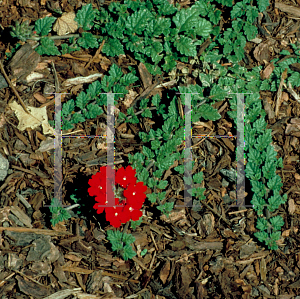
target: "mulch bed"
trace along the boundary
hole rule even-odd
[[[260,92],[267,115],[268,128],[272,129],[275,149],[284,160],[284,168],[278,172],[282,179],[284,192],[288,194],[288,202],[280,207],[278,214],[285,219],[279,251],[271,251],[258,245],[253,236],[257,216],[252,208],[238,208],[230,207],[234,202],[236,194],[233,183],[224,188],[219,170],[227,167],[235,169],[235,141],[231,139],[193,138],[193,153],[196,158],[196,168],[204,172],[205,178],[206,198],[197,211],[186,208],[174,208],[169,218],[157,214],[157,210],[146,201],[142,223],[135,231],[125,224],[122,230],[135,236],[134,248],[137,253],[136,257],[126,262],[113,254],[106,237],[106,231],[113,228],[91,209],[93,203],[87,192],[89,178],[105,165],[106,157],[105,140],[100,138],[75,138],[63,136],[63,173],[62,194],[66,205],[73,204],[66,199],[77,189],[77,195],[87,204],[80,217],[74,213],[68,221],[51,226],[49,205],[53,197],[54,181],[54,147],[49,144],[45,151],[38,151],[46,138],[39,129],[21,131],[17,129],[18,121],[15,115],[8,107],[8,103],[18,99],[10,86],[0,89],[0,154],[9,161],[9,173],[0,186],[1,197],[0,206],[1,237],[0,246],[0,298],[143,298],[147,299],[204,298],[278,298],[283,299],[300,298],[300,257],[298,232],[299,228],[300,198],[299,135],[292,135],[287,128],[293,119],[299,122],[300,104],[293,100],[283,103],[280,108],[279,117],[275,117],[273,103],[276,96],[271,92]],[[67,79],[99,73],[105,74],[111,64],[116,63],[127,73],[127,65],[139,63],[130,57],[94,59],[90,66],[85,67],[94,55],[87,50],[76,52],[76,60],[65,56],[43,57],[27,51],[15,59],[17,63],[8,65],[3,59],[6,50],[11,48],[7,30],[14,20],[28,19],[34,21],[46,15],[42,1],[18,0],[2,0],[0,10],[0,18],[3,29],[0,44],[1,61],[9,78],[19,80],[15,90],[27,105],[38,107],[46,106],[49,120],[54,118],[54,97],[45,93],[55,91],[55,77],[50,69],[54,63],[60,84]],[[277,27],[268,26],[269,35],[264,26],[258,23],[262,41],[270,41],[275,52],[271,53],[269,47],[258,48],[260,44],[247,42],[248,68],[263,64],[264,59],[270,61],[283,49],[288,49],[283,42],[290,31],[281,32],[288,20],[287,13],[275,8],[273,1],[265,14],[274,22],[281,21]],[[146,118],[143,124],[123,124],[116,127],[115,162],[117,168],[128,165],[128,155],[141,151],[144,144],[137,142],[138,132],[148,132],[156,123]],[[194,127],[195,134],[230,135],[231,125],[226,118],[227,104],[220,101],[216,107],[220,109],[222,117],[219,121],[206,123],[207,127]],[[173,165],[164,177],[173,184],[167,192],[167,197],[179,205],[183,204],[183,179],[172,172]],[[76,130],[81,136],[105,134],[106,120],[103,116],[76,126]],[[23,75],[37,68],[45,75],[43,81],[36,84],[26,84]],[[67,91],[72,94],[62,97],[62,103],[83,90],[84,85],[70,87]],[[149,76],[141,63],[139,67],[141,81],[154,87],[155,79],[149,84]],[[163,92],[171,86],[152,90],[147,96]],[[75,8],[80,6],[80,2],[64,1],[66,5]],[[299,30],[293,29],[288,38],[299,37]],[[141,96],[146,88],[135,88],[134,92]],[[187,81],[193,84],[190,67]],[[146,248],[148,253],[142,257],[139,253]],[[296,19],[292,19],[293,25],[298,24]]]

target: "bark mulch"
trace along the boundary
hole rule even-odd
[[[18,120],[7,104],[18,99],[16,93],[26,105],[37,107],[46,106],[49,120],[54,118],[54,97],[46,94],[55,90],[54,64],[60,85],[67,79],[96,73],[105,74],[112,63],[117,63],[125,73],[128,65],[138,65],[141,79],[145,86],[130,91],[128,101],[132,101],[138,95],[160,93],[175,86],[169,77],[162,78],[167,87],[153,88],[156,82],[145,69],[144,65],[127,56],[122,56],[118,59],[108,58],[100,54],[86,67],[94,55],[87,50],[79,51],[70,56],[42,57],[26,48],[14,55],[14,63],[7,64],[3,58],[6,50],[11,49],[9,36],[5,33],[14,20],[28,19],[34,21],[45,15],[45,1],[14,0],[2,0],[0,10],[2,36],[0,42],[1,61],[9,78],[18,82],[15,88],[6,85],[0,89],[0,152],[3,157],[2,163],[10,162],[8,173],[0,185],[1,198],[0,203],[0,298],[56,298],[142,298],[146,299],[205,298],[278,298],[283,299],[300,298],[300,278],[299,221],[300,207],[299,126],[300,104],[290,98],[290,94],[282,92],[282,98],[286,99],[281,105],[277,116],[274,111],[276,94],[268,91],[261,93],[267,115],[268,128],[272,129],[275,149],[284,160],[284,168],[278,172],[282,179],[284,192],[288,193],[288,200],[278,211],[285,221],[278,251],[271,251],[258,245],[253,235],[255,231],[256,213],[250,208],[230,208],[235,199],[234,183],[224,187],[219,169],[235,168],[235,140],[226,138],[221,139],[193,138],[193,153],[196,158],[196,168],[204,172],[205,178],[206,198],[199,209],[175,208],[169,218],[159,215],[154,207],[146,201],[142,223],[135,231],[125,224],[121,229],[135,237],[134,248],[138,255],[128,262],[114,255],[106,238],[106,231],[113,228],[91,209],[93,203],[87,192],[89,178],[106,164],[105,139],[63,137],[63,173],[62,192],[65,206],[74,203],[67,199],[74,193],[86,204],[79,215],[72,211],[72,218],[53,227],[50,222],[50,212],[48,206],[53,198],[54,182],[54,149],[53,140],[48,141],[40,129],[17,130]],[[274,59],[282,49],[286,49],[289,41],[300,37],[300,24],[290,5],[300,5],[298,2],[271,4],[265,13],[263,21],[257,24],[261,38],[257,44],[248,42],[245,49],[248,58],[244,65],[251,68]],[[128,155],[141,151],[144,144],[137,142],[138,132],[148,132],[156,124],[150,118],[139,124],[122,124],[116,128],[116,138],[115,147],[117,168],[128,165]],[[219,121],[206,123],[202,126],[193,125],[193,134],[229,135],[232,125],[226,117],[228,106],[225,101],[216,105],[222,117]],[[178,205],[183,204],[183,179],[172,172],[176,162],[163,177],[172,183],[166,196]],[[75,126],[79,135],[100,135],[106,132],[106,118],[100,117]],[[44,75],[42,81],[27,85],[23,77],[36,70]],[[69,86],[70,95],[62,96],[62,103],[80,92],[85,85]],[[81,1],[64,1],[65,5],[75,8],[80,7]],[[188,83],[193,85],[192,66],[187,75]],[[298,123],[298,132],[292,131],[290,125]],[[147,249],[147,255],[141,256],[142,249]],[[273,23],[266,27],[262,22]]]

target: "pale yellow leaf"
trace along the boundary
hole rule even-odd
[[[11,103],[10,102],[9,106],[15,113],[19,121],[18,127],[17,127],[20,131],[24,131],[27,128],[35,129],[36,128],[41,125],[42,125],[44,135],[45,134],[50,134],[55,135],[55,130],[49,125],[48,120],[47,112],[46,110],[46,106],[39,108],[32,107],[30,106],[26,107],[29,113],[28,115],[24,110],[21,105],[20,105],[15,101]]]
[[[61,17],[57,19],[55,25],[54,23],[53,30],[60,36],[65,35],[69,33],[73,33],[78,29],[78,25],[76,21],[74,20],[75,16],[75,14],[74,12],[71,12],[67,13],[63,13]]]

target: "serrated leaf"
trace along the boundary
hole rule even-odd
[[[127,245],[128,245],[135,242],[135,237],[133,235],[124,233],[122,238],[122,242],[123,242]]]
[[[249,41],[255,38],[258,33],[257,28],[257,27],[251,24],[247,23],[246,23],[243,28],[244,31],[247,37],[248,42]]]
[[[157,195],[154,193],[150,193],[152,194],[148,194],[146,195],[148,199],[151,203],[155,203],[157,198]],[[149,186],[150,188],[150,185]]]
[[[65,44],[61,44],[61,53],[62,55],[71,53],[71,52],[75,51],[79,51],[80,49],[81,48],[76,45],[72,46],[71,46],[67,44],[63,43]]]
[[[142,171],[138,172],[137,175],[138,180],[141,181],[145,183],[147,183],[147,179],[149,178],[149,175],[148,171],[144,168],[143,167]]]
[[[89,95],[89,96],[92,100],[96,98],[94,97],[97,97],[101,91],[101,85],[99,81],[97,80],[95,81],[90,84],[89,85],[87,90],[86,91],[87,95]]]
[[[146,47],[145,48],[144,52],[149,58],[150,56],[152,60],[156,65],[163,57],[163,56],[158,54],[161,53],[163,51],[163,47],[161,43],[159,42],[154,42],[150,45]]]
[[[253,208],[256,212],[257,210],[258,215],[261,215],[264,208],[266,204],[266,203],[263,198],[258,196],[255,193],[252,200],[251,201],[252,206],[253,204]]]
[[[82,90],[78,96],[77,95],[76,102],[76,106],[80,108],[82,111],[85,107],[86,109],[86,106],[90,99],[88,95],[83,91]]]
[[[60,53],[57,47],[55,46],[54,41],[49,39],[50,38],[44,37],[40,39],[40,45],[36,48],[36,52],[41,55],[50,55],[48,56],[60,55]]]
[[[77,42],[79,46],[86,49],[91,48],[95,48],[99,47],[99,46],[98,42],[96,38],[92,33],[88,32],[83,32],[81,35],[81,37],[79,37]]]
[[[161,100],[160,96],[161,95],[157,94],[153,96],[151,102],[154,106],[158,107]]]
[[[107,34],[111,35],[114,38],[120,38],[118,39],[124,38],[123,32],[124,28],[124,25],[121,24],[121,19],[119,19],[118,22],[110,22],[105,24],[105,26],[107,30]]]
[[[288,82],[290,82],[292,86],[292,87],[296,87],[294,86],[299,87],[300,85],[300,76],[299,72],[294,72],[290,77],[289,75]]]
[[[124,98],[124,97],[128,92],[128,91],[125,86],[124,86],[120,84],[115,84],[113,87],[113,93],[115,93],[114,98],[115,101],[114,102],[115,106],[117,104],[117,100],[120,98]]]
[[[143,217],[142,215],[139,220],[135,221],[132,221],[131,219],[131,228],[133,228],[135,230],[137,227],[138,226],[142,223]]]
[[[258,232],[254,233],[254,236],[261,242],[263,242],[269,238],[269,236],[267,232]]]
[[[266,9],[270,4],[269,5],[269,0],[257,0],[257,1],[259,12],[262,12],[266,10]]]
[[[199,18],[201,19],[196,23],[195,29],[195,32],[196,34],[205,38],[209,37],[209,36],[212,31],[212,24],[208,21],[203,18]]]
[[[77,112],[78,113],[75,113],[73,114],[71,120],[72,118],[72,123],[76,124],[79,123],[83,122],[85,121],[85,117],[81,114]]]
[[[233,19],[243,16],[245,12],[244,7],[245,6],[243,2],[237,2],[232,8],[230,14],[231,12],[231,18]]]
[[[166,133],[170,134],[172,130],[174,127],[174,117],[171,117],[167,119],[162,126],[162,130]]]
[[[176,12],[178,10],[166,0],[165,0],[159,5],[158,6],[158,14],[161,15],[170,15]]]
[[[146,9],[145,8],[138,11],[137,11],[130,16],[128,16],[126,22],[125,27],[130,31],[135,34],[141,35],[145,29],[146,26],[150,19],[153,18],[152,14]]]
[[[157,185],[157,188],[161,189],[165,189],[168,184],[168,181],[165,180],[165,181],[162,180],[158,182],[160,183]]]
[[[115,38],[116,39],[109,38],[108,39],[105,43],[102,49],[102,52],[107,55],[113,57],[123,54],[124,54],[124,50],[123,46],[119,40]]]
[[[75,104],[73,99],[70,100],[65,103],[63,103],[62,108],[62,114],[63,116],[67,116],[71,114],[74,110],[75,108]]]
[[[284,224],[284,221],[282,217],[278,215],[276,216],[275,216],[271,218],[270,217],[270,222],[274,230],[281,230],[281,228]]]
[[[66,130],[73,129],[74,127],[74,125],[68,120],[62,118],[63,121],[62,130]]]
[[[110,67],[109,71],[109,75],[113,78],[111,79],[115,82],[119,81],[119,80],[123,75],[123,73],[120,67],[119,67],[115,64],[114,64]]]
[[[139,80],[139,78],[133,74],[132,73],[128,73],[124,75],[120,80],[120,84],[122,84],[126,86],[128,86],[133,83]]]
[[[219,100],[223,100],[228,94],[228,92],[226,91],[220,86],[216,84],[214,84],[211,89],[210,92],[210,96],[212,99]]]
[[[94,19],[95,17],[94,11],[92,7],[92,4],[88,4],[84,6],[77,12],[75,20],[78,24],[79,26],[83,28],[83,30],[89,30],[92,28]]]
[[[95,104],[91,104],[93,103],[87,105],[87,110],[88,110],[85,114],[86,118],[91,119],[95,118],[103,113],[104,113],[101,107],[100,107]]]
[[[178,165],[180,166],[176,166],[174,169],[181,174],[185,173],[184,172],[184,165]]]
[[[160,17],[160,18],[151,20],[146,28],[146,31],[149,36],[158,37],[162,34],[167,35],[169,34],[171,23],[170,19]]]
[[[258,217],[257,222],[256,228],[260,230],[260,231],[264,231],[267,230],[268,226],[268,221],[264,218],[259,218]]]
[[[206,120],[210,120],[214,121],[220,119],[221,117],[221,116],[218,112],[218,110],[207,104],[204,104],[197,108],[197,110],[193,113],[192,114],[192,122],[200,121],[199,120],[199,118],[203,118]]]
[[[120,242],[121,242],[123,234],[119,231],[109,230],[107,232],[107,238],[111,243]]]
[[[198,13],[196,10],[190,8],[188,9],[182,9],[178,12],[176,14],[172,19],[175,24],[177,29],[178,29],[178,33],[183,32],[181,31],[187,32],[194,28],[200,20]]]
[[[246,13],[247,19],[247,20],[249,23],[253,23],[255,20],[257,16],[258,18],[258,11],[257,7],[253,6],[248,6],[247,9]]]
[[[52,17],[47,17],[40,19],[38,19],[35,23],[35,29],[34,29],[38,35],[43,36],[45,36],[51,31],[52,25],[56,19],[57,18],[50,16]]]
[[[152,118],[152,112],[148,109],[150,108],[148,108],[144,110],[141,115],[144,117]]]
[[[124,245],[123,252],[122,256],[125,261],[129,260],[127,259],[132,259],[135,255],[136,257],[136,253],[133,249],[131,245],[126,245],[125,247]]]
[[[179,52],[183,55],[187,56],[191,56],[193,57],[197,55],[196,47],[193,43],[192,39],[185,36],[179,36],[175,42],[174,41],[174,45]]]
[[[168,218],[170,212],[172,211],[174,204],[174,202],[166,202],[165,204],[158,206],[157,205],[157,209],[164,213]]]
[[[193,180],[195,184],[201,184],[203,180],[203,172],[199,172],[198,174],[197,172],[194,176],[193,174]]]

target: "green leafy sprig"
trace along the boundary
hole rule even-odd
[[[50,211],[52,213],[51,224],[54,226],[58,223],[68,219],[72,217],[71,216],[69,212],[66,209],[62,208],[61,203],[58,199],[54,198],[53,198],[51,202]]]
[[[97,80],[90,84],[86,90],[79,93],[75,101],[72,99],[63,104],[62,109],[62,129],[66,130],[74,128],[74,124],[83,122],[87,119],[93,119],[105,112],[100,106],[107,106],[107,95],[102,93],[114,92],[119,94],[114,95],[114,104],[116,105],[118,99],[125,96],[129,91],[125,88],[139,79],[131,73],[129,73],[124,75],[121,69],[117,65],[113,64],[110,68],[109,72],[109,76],[105,75],[102,77],[101,81]]]
[[[201,17],[202,6],[198,2],[187,9],[175,7],[166,0],[148,1],[141,1],[139,0],[134,2],[125,0],[123,4],[114,2],[109,5],[108,10],[102,7],[96,12],[95,23],[95,28],[101,30],[103,37],[99,39],[99,43],[105,38],[105,43],[102,49],[103,54],[114,57],[125,53],[125,49],[133,53],[134,57],[145,64],[148,70],[152,75],[161,74],[163,70],[167,72],[171,71],[176,65],[176,60],[180,60],[184,62],[188,62],[188,57],[197,55],[196,47],[202,44],[205,38],[207,38],[213,30],[211,22]],[[128,12],[133,10],[133,14]]]
[[[280,176],[276,174],[276,168],[282,167],[282,158],[276,159],[277,154],[271,144],[272,140],[271,130],[266,128],[267,124],[264,119],[265,113],[261,106],[261,102],[249,107],[249,111],[246,115],[245,142],[245,150],[247,158],[247,163],[245,171],[246,177],[250,179],[252,190],[254,194],[251,203],[258,215],[257,228],[259,232],[254,233],[260,242],[264,242],[270,249],[275,250],[279,248],[275,241],[280,239],[281,234],[280,230],[284,223],[282,217],[278,215],[271,217],[271,213],[276,212],[280,205],[286,202],[287,194],[280,196],[280,191],[282,184]],[[253,116],[260,112],[260,117],[254,121]]]
[[[126,261],[133,258],[136,254],[131,245],[135,241],[135,237],[130,234],[123,233],[117,230],[116,231],[112,230],[108,230],[107,233],[107,238],[110,242],[112,247],[112,250],[117,252],[118,256],[119,255]]]

